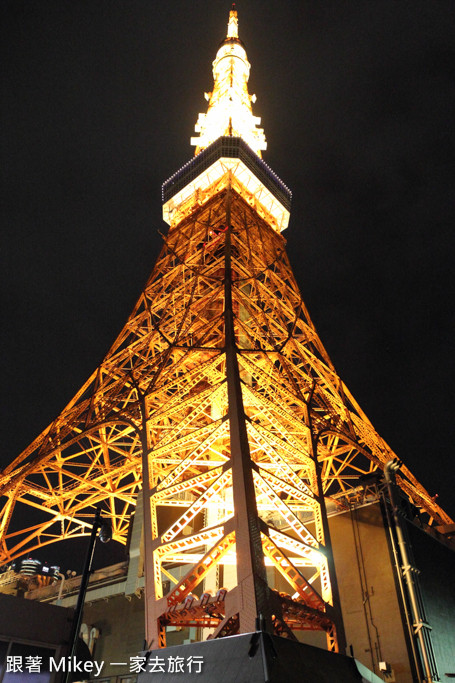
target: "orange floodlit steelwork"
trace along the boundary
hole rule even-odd
[[[273,632],[292,638],[296,629],[325,631],[330,649],[344,648],[325,502],[342,509],[361,496],[360,476],[372,473],[394,457],[336,373],[310,319],[287,258],[282,231],[288,223],[291,192],[258,156],[266,141],[252,112],[247,83],[250,66],[238,34],[236,10],[231,10],[227,34],[214,61],[214,85],[207,113],[197,119],[196,156],[163,185],[164,216],[170,227],[153,272],[121,334],[101,364],[58,418],[0,475],[2,502],[0,522],[0,564],[50,543],[87,534],[95,506],[103,504],[103,517],[111,518],[114,538],[124,544],[139,490],[144,490],[144,550],[147,642],[166,646],[166,626],[198,626],[200,637],[215,637],[253,630],[260,614]],[[415,506],[441,525],[451,521],[404,466],[396,480]],[[31,522],[21,527],[14,523],[16,508]]]

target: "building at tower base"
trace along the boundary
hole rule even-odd
[[[378,677],[353,658],[275,636],[262,631],[167,648],[165,653],[159,650],[150,652],[148,661],[158,664],[153,673],[142,672],[138,677],[138,683],[178,683],[182,681],[189,682],[196,679],[202,683],[250,683],[298,683],[302,681],[306,683],[380,683],[383,679]],[[168,661],[185,663],[190,662],[191,670],[168,671]],[[159,665],[164,661],[164,669]]]
[[[347,640],[347,652],[370,671],[388,681],[411,683],[417,681],[406,624],[405,610],[394,564],[387,519],[380,501],[356,505],[346,512],[329,512],[329,522],[335,562],[338,572],[341,605]],[[144,581],[140,548],[140,525],[136,525],[132,538],[129,562],[94,572],[87,596],[83,631],[87,640],[90,632],[98,634],[92,648],[95,661],[104,662],[102,678],[110,683],[122,683],[123,679],[136,677],[138,672],[131,671],[130,659],[142,651],[144,635]],[[432,641],[439,676],[443,681],[446,673],[455,673],[454,659],[455,645],[455,589],[452,578],[455,570],[455,544],[436,531],[426,527],[417,519],[404,518],[418,572],[428,621],[432,628]],[[201,640],[196,628],[171,627],[167,629],[168,649]],[[60,583],[31,591],[25,595],[26,599],[57,602]],[[73,577],[64,586],[61,604],[70,607],[76,604],[79,577]],[[306,631],[298,637],[304,643],[323,650],[325,643],[321,633]],[[118,667],[110,662],[124,662],[126,666]]]

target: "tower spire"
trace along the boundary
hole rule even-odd
[[[236,6],[233,2],[229,16],[228,27],[227,38],[238,38],[238,14],[236,10]]]
[[[221,136],[226,136],[242,138],[257,155],[261,157],[261,151],[266,149],[266,143],[263,129],[258,127],[261,121],[259,117],[253,115],[251,103],[256,101],[256,96],[248,93],[248,83],[250,68],[244,45],[238,36],[238,14],[234,3],[230,11],[226,38],[222,41],[213,64],[213,76],[214,80],[213,91],[205,94],[208,104],[207,113],[200,113],[194,130],[200,135],[191,139],[191,144],[196,146],[196,155]]]

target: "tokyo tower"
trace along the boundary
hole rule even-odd
[[[0,563],[6,563],[51,543],[87,535],[95,509],[101,504],[103,516],[112,520],[113,538],[125,545],[138,494],[142,490],[147,643],[165,647],[167,626],[196,626],[202,639],[254,631],[256,619],[262,619],[272,633],[295,639],[297,630],[325,631],[330,651],[345,649],[326,510],[327,503],[342,511],[366,494],[360,481],[396,457],[369,421],[337,373],[311,321],[289,263],[282,233],[289,221],[291,192],[261,158],[267,142],[258,117],[253,115],[254,96],[247,91],[250,65],[238,31],[237,11],[231,9],[227,33],[213,61],[214,90],[206,95],[209,109],[196,120],[195,157],[163,184],[163,216],[169,227],[155,267],[131,315],[101,364],[61,413],[0,475]],[[452,522],[404,465],[395,478],[402,491],[429,520],[443,525]]]

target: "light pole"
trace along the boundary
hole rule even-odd
[[[90,577],[97,534],[99,529],[99,537],[102,543],[106,543],[110,541],[112,537],[112,528],[110,522],[102,519],[101,514],[101,506],[97,506],[94,519],[92,523],[92,528],[81,580],[76,608],[74,614],[69,644],[71,648],[69,654],[69,662],[73,662],[76,655],[78,639],[88,583]],[[71,671],[67,670],[64,682],[69,683],[71,678]],[[68,669],[73,668],[68,665]]]
[[[416,666],[418,679],[427,683],[439,680],[430,634],[431,626],[427,623],[418,581],[418,571],[413,563],[412,550],[407,538],[405,525],[399,512],[395,474],[400,470],[402,463],[396,460],[389,460],[384,467],[384,480],[386,485],[390,506],[390,512],[385,499],[384,504],[389,527],[391,543],[396,565],[397,576],[401,590],[405,614],[414,662]],[[419,645],[419,650],[415,646],[416,639]]]

